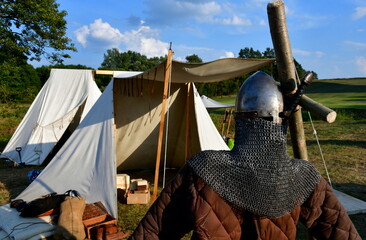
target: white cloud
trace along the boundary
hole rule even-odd
[[[112,27],[109,23],[101,21],[103,19],[96,19],[93,23],[88,26],[83,26],[74,32],[77,40],[85,48],[95,48],[97,47],[102,50],[114,47],[118,48],[122,45],[127,50],[138,52],[148,57],[163,56],[167,54],[169,43],[162,42],[159,38],[159,31],[152,29],[148,26],[141,26],[136,30],[129,31],[122,33],[117,29]]]
[[[81,28],[77,29],[74,33],[76,36],[77,41],[85,48],[87,44],[87,38],[90,33],[90,28],[89,30],[88,26],[82,26]]]
[[[234,53],[229,51],[225,51],[225,55],[220,57],[221,58],[234,58],[235,57]]]
[[[364,57],[358,56],[360,57],[356,57],[355,61],[359,71],[364,74],[366,74],[366,58]]]
[[[348,45],[355,47],[359,49],[366,49],[366,43],[357,42],[351,41],[344,41],[345,44]]]
[[[164,25],[173,25],[179,23],[185,23],[190,19],[194,19],[200,22],[207,22],[212,19],[212,17],[222,12],[222,7],[214,1],[188,1],[162,0],[158,1],[152,0],[148,0],[145,2],[148,9],[146,12],[148,16],[146,21],[149,25],[153,24]]]
[[[267,21],[266,21],[262,19],[261,21],[260,19],[259,25],[264,26],[268,25],[267,24]]]
[[[294,10],[285,5],[285,14],[288,15],[292,15],[296,12]]]
[[[320,57],[324,56],[326,54],[323,52],[319,51],[315,51],[315,56],[319,58]]]
[[[159,31],[152,29],[148,26],[141,26],[139,29],[130,31],[124,33],[124,40],[123,42],[126,47],[126,49],[138,52],[149,57],[159,56],[163,56],[167,54],[169,46],[169,43],[166,43],[159,40]]]
[[[152,26],[156,25],[173,25],[178,28],[178,24],[189,24],[191,20],[200,23],[204,23],[225,25],[238,26],[249,26],[253,24],[248,18],[244,18],[241,14],[234,14],[237,10],[235,6],[229,3],[223,3],[221,6],[217,1],[209,0],[204,1],[182,0],[177,1],[175,0],[162,0],[158,1],[152,0],[148,0],[145,2],[148,9],[146,12],[148,16],[146,20],[147,24]]]
[[[93,22],[95,23],[90,24],[90,29],[91,29],[90,33],[93,38],[96,39],[109,43],[112,45],[118,45],[121,40],[123,36],[118,29],[112,27],[109,23],[105,22],[102,21],[102,19],[98,19]]]
[[[294,55],[306,56],[310,56],[311,54],[311,52],[303,50],[297,49],[293,49],[292,51]]]
[[[91,40],[97,42],[107,48],[116,47],[122,42],[123,36],[118,29],[114,28],[108,23],[105,22],[101,19],[96,19],[93,23],[89,25],[90,26],[85,25],[75,31],[74,33],[78,42],[81,43],[84,48],[91,44]]]
[[[315,57],[319,58],[325,55],[325,53],[320,51],[314,51],[314,52],[298,49],[294,49],[292,50],[294,55],[302,56],[307,57]]]
[[[354,20],[357,20],[364,17],[365,15],[366,17],[366,7],[357,7],[356,9],[355,7],[355,11],[352,15],[352,19]]]
[[[210,19],[206,19],[206,21],[217,24],[227,25],[242,26],[248,26],[252,25],[251,21],[248,19],[244,19],[239,17],[235,15],[231,18],[215,18],[211,20]]]

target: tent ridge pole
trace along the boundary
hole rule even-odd
[[[159,133],[157,149],[156,162],[153,193],[152,198],[153,203],[156,200],[157,196],[157,192],[159,175],[160,163],[162,146],[164,127],[165,121],[166,107],[166,103],[168,96],[167,97],[168,92],[169,80],[171,77],[172,59],[173,53],[171,49],[169,49],[168,54],[165,70],[164,85],[162,104],[161,118],[160,122]]]

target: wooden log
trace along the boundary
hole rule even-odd
[[[95,74],[100,75],[113,75],[114,73],[114,71],[110,70],[95,70]]]
[[[267,6],[267,10],[270,29],[273,44],[276,56],[276,60],[278,68],[278,72],[281,83],[282,92],[286,95],[289,94],[293,94],[297,88],[297,80],[294,62],[287,28],[285,12],[284,2],[280,0],[270,2]],[[305,136],[302,118],[301,109],[293,114],[289,121],[289,126],[294,157],[306,160],[308,159]]]
[[[297,87],[295,67],[287,28],[285,12],[284,1],[278,0],[269,3],[267,7],[268,19],[269,19],[270,31],[275,52],[276,56],[276,61],[278,68],[278,73],[280,77],[282,92],[286,95],[290,94],[295,92]]]
[[[320,118],[320,119],[329,123],[333,123],[335,121],[337,114],[335,111],[317,102],[310,98],[305,95],[303,95],[300,99],[300,100],[299,104],[306,110]]]
[[[169,81],[171,77],[172,59],[173,53],[171,49],[168,51],[168,55],[165,68],[164,85],[162,104],[161,118],[160,122],[159,131],[158,144],[157,148],[156,163],[153,192],[152,199],[153,203],[156,200],[157,194],[158,181],[159,177],[160,163],[162,146],[163,136],[165,121],[166,109],[168,94]]]

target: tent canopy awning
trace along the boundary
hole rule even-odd
[[[275,58],[267,59],[252,59],[230,58],[224,58],[218,60],[202,63],[186,63],[173,60],[172,63],[172,74],[171,81],[174,83],[201,82],[216,82],[230,79],[255,71],[275,61]],[[140,78],[152,80],[163,81],[164,79],[165,67],[165,63],[162,63],[151,69],[139,74],[137,71],[135,76],[127,75],[115,75],[114,78],[127,78],[131,77],[136,78]]]

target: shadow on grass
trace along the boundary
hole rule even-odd
[[[335,183],[333,182],[332,184],[335,189],[342,192],[359,199],[365,201],[366,201],[366,185],[350,183]],[[362,239],[366,239],[366,227],[365,229],[366,223],[366,213],[359,213],[361,214],[356,214],[350,215],[350,217]]]
[[[320,145],[329,145],[346,146],[356,146],[364,148],[366,148],[366,141],[345,140],[335,140],[331,139],[333,140],[319,140]],[[313,140],[308,140],[306,141],[308,146],[317,145],[317,141]]]
[[[316,81],[318,82],[314,82],[306,89],[307,93],[344,93],[348,92],[357,93],[362,93],[366,92],[366,85],[353,85],[338,83],[334,83],[324,82]]]
[[[9,141],[1,140],[0,141],[0,154],[4,149],[5,147],[8,142]]]
[[[10,202],[11,199],[15,199],[29,184],[27,175],[29,171],[34,170],[39,170],[43,167],[35,166],[27,166],[22,168],[14,167],[13,163],[5,161],[4,159],[0,159],[0,182],[2,183],[2,187],[0,191],[3,196],[1,197],[2,201],[0,205]],[[9,196],[5,193],[8,192]]]
[[[364,201],[366,201],[366,185],[350,183],[332,183],[333,187],[339,191],[340,191],[347,194]]]

